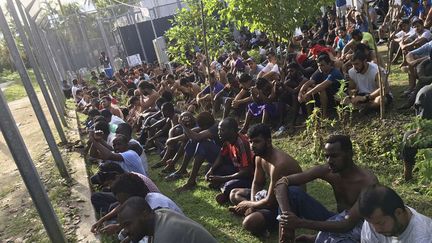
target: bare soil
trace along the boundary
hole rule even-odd
[[[43,228],[37,230],[43,232],[35,232],[36,228],[31,225],[32,222],[40,222],[30,197],[26,189],[5,141],[1,134],[0,142],[0,242],[23,242],[37,234],[46,234]],[[73,179],[71,183],[64,183],[63,188],[55,190],[67,190],[66,195],[70,192],[69,198],[64,198],[64,203],[60,203],[60,208],[55,208],[57,212],[62,212],[61,219],[65,233],[69,239],[79,242],[94,242],[98,241],[90,231],[90,225],[96,221],[90,201],[90,192],[84,160],[78,152],[74,151],[73,146],[69,145],[60,147],[64,159],[67,163]],[[57,187],[60,181],[54,181],[49,173],[55,169],[48,146],[28,98],[24,98],[9,103],[9,107],[13,115],[20,132],[45,186],[55,183]],[[69,125],[73,129],[64,129],[70,143],[79,140],[75,113],[71,111],[68,120]],[[53,134],[57,137],[56,131],[46,105],[42,96],[39,96],[45,115],[49,122]]]

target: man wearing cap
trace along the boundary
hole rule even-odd
[[[251,57],[246,60],[247,67],[246,68],[246,72],[254,79],[256,79],[258,74],[264,69],[264,66],[260,65],[262,64],[257,64],[254,58]]]

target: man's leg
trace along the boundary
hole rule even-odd
[[[241,130],[240,129],[240,133],[246,134],[250,124],[252,118],[252,114],[248,111],[246,113],[245,121],[243,126]]]
[[[277,223],[278,223],[276,219],[277,215],[277,210],[261,209],[254,212],[253,212],[246,216],[242,223],[244,229],[250,232],[255,235],[259,236],[266,232],[268,230],[270,230],[276,227],[277,227]]]
[[[190,175],[186,184],[179,188],[179,190],[186,190],[194,188],[196,185],[196,179],[198,175],[199,170],[204,161],[207,160],[211,165],[215,161],[217,157],[220,150],[220,147],[216,145],[213,141],[202,141],[197,144],[196,150],[194,156],[194,161],[192,170]]]
[[[327,117],[328,105],[329,102],[327,92],[326,90],[319,92],[319,95],[321,107],[321,113],[323,118],[325,118]]]
[[[415,157],[417,153],[418,149],[415,147],[411,146],[409,141],[408,141],[410,136],[416,133],[416,130],[410,130],[404,134],[404,136],[402,144],[401,156],[404,163],[404,177],[405,181],[408,181],[412,179],[412,174],[415,163]]]
[[[250,195],[251,191],[250,189],[240,188],[236,188],[232,190],[229,196],[230,200],[233,205],[236,205],[243,201],[247,201],[251,199]]]
[[[309,195],[300,187],[296,186],[289,186],[287,191],[283,191],[275,190],[275,196],[278,203],[281,212],[292,212],[298,216],[298,217],[313,220],[323,221],[334,215],[334,214],[328,211],[324,206]],[[290,229],[287,227],[280,224],[279,227],[279,236],[280,242],[290,242],[287,240],[293,240],[295,236],[295,231]],[[283,194],[287,197],[283,197],[282,193]]]
[[[92,204],[94,207],[96,212],[101,214],[105,214],[110,211],[109,210],[110,205],[116,202],[117,202],[117,200],[113,193],[109,192],[96,192],[91,195],[91,200]]]
[[[227,98],[224,104],[223,115],[222,119],[225,119],[229,115],[231,110],[232,104],[233,99],[231,98]]]

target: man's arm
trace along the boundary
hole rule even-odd
[[[286,207],[289,203],[288,195],[288,186],[294,185],[298,186],[303,185],[314,180],[319,178],[323,178],[324,176],[330,172],[330,170],[327,165],[322,165],[320,166],[316,166],[310,169],[303,172],[283,177],[277,181],[274,187],[275,195],[278,202],[280,208],[282,212],[288,211]]]
[[[184,133],[189,139],[197,141],[208,139],[210,139],[212,138],[212,134],[208,129],[201,131],[193,131],[193,130],[182,125],[182,126]]]
[[[358,203],[356,202],[353,206],[348,212],[344,220],[340,221],[317,221],[302,219],[297,218],[297,222],[292,222],[296,228],[303,228],[321,231],[340,233],[343,233],[349,231],[357,225],[361,219],[358,208]],[[291,214],[287,217],[296,217],[295,215]],[[287,221],[290,222],[289,218]]]
[[[97,140],[93,140],[93,145],[97,150],[99,153],[99,158],[103,160],[122,161],[123,161],[123,157],[120,155],[122,154],[114,153],[104,146],[98,141]]]
[[[328,80],[326,80],[317,85],[306,93],[306,96],[311,96],[315,94],[323,91],[329,87],[332,83],[332,81]]]
[[[256,156],[255,159],[255,169],[253,181],[251,189],[251,197],[250,201],[255,201],[255,196],[258,191],[262,190],[266,182],[265,173],[262,167],[261,160],[262,160],[260,157]]]
[[[411,47],[419,47],[426,43],[427,41],[427,39],[423,37],[419,37],[421,38],[416,38],[415,40],[408,44],[402,45],[401,49],[402,48],[404,50]]]

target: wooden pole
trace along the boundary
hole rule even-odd
[[[380,98],[381,96],[380,103],[380,120],[384,119],[385,107],[384,108],[385,103],[384,101],[385,97],[384,88],[385,87],[384,82],[381,71],[381,66],[383,66],[382,59],[381,55],[379,54],[377,46],[375,40],[373,42],[375,51],[376,53],[378,69],[378,76],[380,92]],[[373,32],[371,18],[369,13],[368,8],[369,7],[367,2],[365,2],[364,7],[365,13],[367,14],[368,20],[368,28],[371,35],[373,35],[372,30]]]

